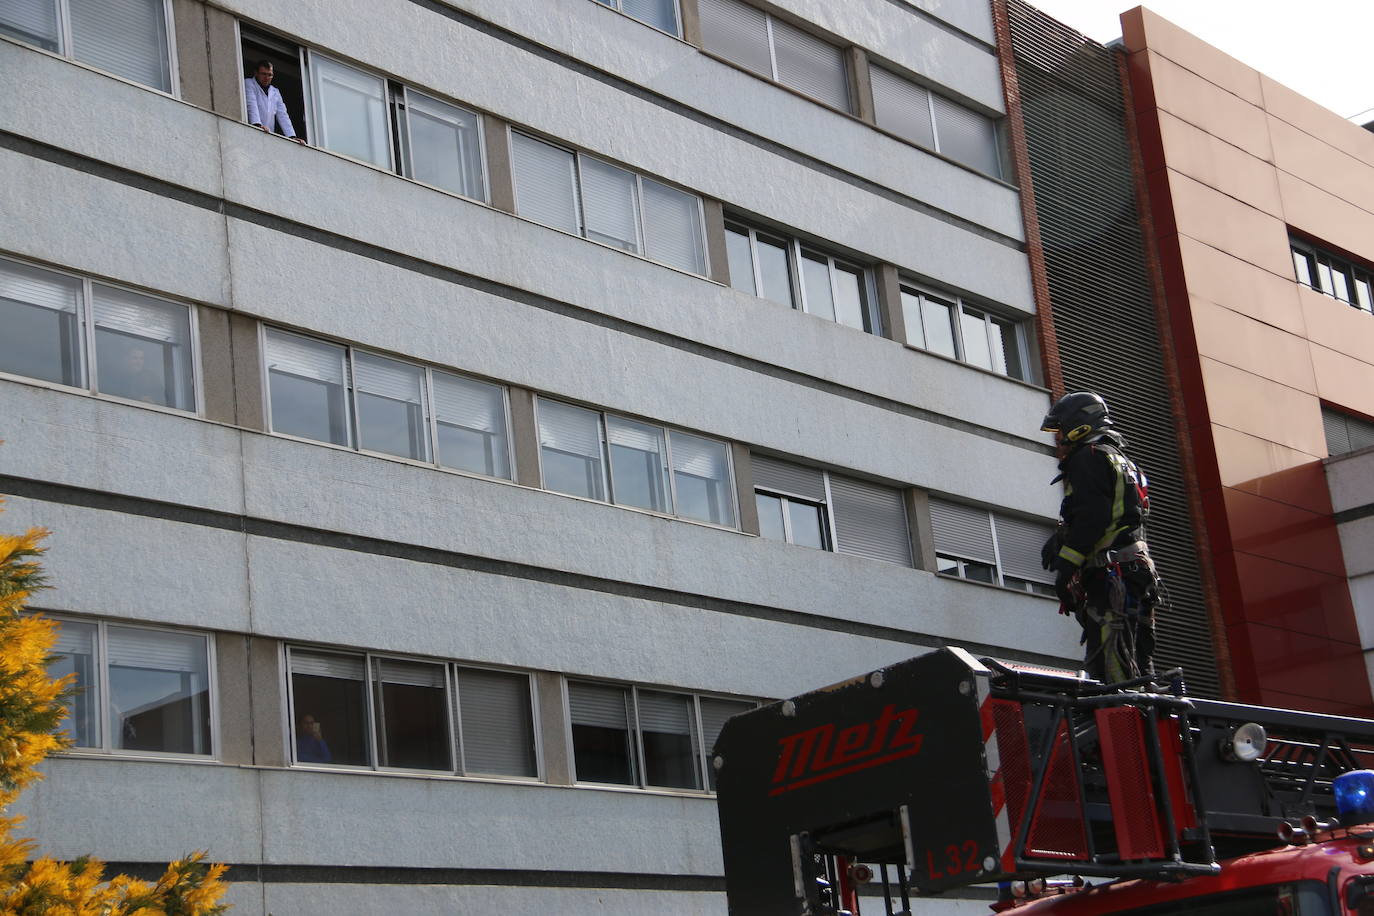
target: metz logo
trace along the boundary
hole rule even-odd
[[[889,703],[875,721],[850,726],[838,732],[835,724],[825,724],[779,739],[779,760],[772,779],[773,787],[769,794],[773,796],[917,754],[922,747],[923,735],[913,731],[920,711],[914,708],[899,711]]]

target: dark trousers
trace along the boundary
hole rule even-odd
[[[1128,563],[1109,568],[1101,567],[1087,568],[1081,573],[1085,599],[1075,615],[1083,630],[1084,667],[1090,676],[1105,683],[1116,683],[1153,673],[1153,656],[1155,644],[1153,569],[1132,569]]]

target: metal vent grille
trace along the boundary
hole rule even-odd
[[[1018,0],[1008,0],[1014,62],[1022,100],[1027,145],[1064,380],[1068,390],[1092,390],[1104,395],[1128,440],[1131,455],[1150,476],[1152,510],[1149,525],[1150,549],[1168,586],[1173,608],[1159,617],[1157,666],[1183,665],[1191,693],[1216,697],[1219,687],[1212,636],[1195,549],[1195,529],[1188,505],[1140,227],[1116,52],[1094,42]]]

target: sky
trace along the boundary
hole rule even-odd
[[[1123,0],[1028,0],[1032,5],[1103,44],[1120,36],[1119,13],[1141,4],[1253,68],[1347,118],[1374,110],[1374,69],[1370,68],[1367,46],[1374,37],[1374,0]]]

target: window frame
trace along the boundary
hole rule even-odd
[[[482,113],[458,104],[429,91],[400,82],[400,92],[392,91],[389,107],[393,109],[393,122],[396,126],[396,142],[399,146],[395,174],[419,185],[487,206],[491,197],[489,168],[486,153],[486,124]],[[411,125],[412,121],[410,98],[411,94],[417,94],[472,115],[476,121],[476,138],[479,179],[482,185],[482,197],[473,197],[454,190],[427,182],[414,176],[414,144]],[[388,80],[389,89],[392,83]]]
[[[830,476],[822,470],[826,498],[821,503],[812,498],[786,492],[778,488],[754,486],[755,497],[760,494],[780,500],[782,507],[782,515],[784,539],[781,543],[829,552],[837,552],[833,515],[831,509]],[[821,525],[822,544],[818,547],[798,543],[794,540],[789,506],[793,503],[817,508]]]
[[[873,126],[889,136],[922,150],[933,153],[945,160],[977,174],[1007,184],[1006,174],[1008,169],[1005,149],[1004,126],[1005,116],[990,116],[941,92],[937,92],[931,85],[912,78],[899,71],[893,66],[869,60],[869,69],[880,69],[893,78],[909,83],[926,93],[926,106],[931,132],[931,142],[929,146],[877,121],[876,110]],[[993,158],[996,168],[996,172],[988,172],[943,150],[940,137],[940,125],[936,105],[937,96],[947,104],[957,106],[972,114],[984,119],[989,123],[993,144]]]
[[[962,504],[970,510],[980,512],[987,516],[993,553],[992,560],[993,582],[987,582],[968,576],[965,571],[965,564],[987,565],[987,561],[961,555],[956,552],[935,548],[934,552],[937,562],[936,575],[1010,590],[1042,597],[1056,597],[1053,585],[1007,575],[1002,555],[1001,539],[998,527],[998,513],[990,509]],[[957,572],[946,572],[938,569],[938,561],[943,560],[957,564]],[[1044,524],[1042,520],[1034,524]]]
[[[726,695],[678,688],[565,674],[562,679],[563,718],[571,781],[574,786],[600,788],[631,789],[695,795],[714,795],[717,791],[711,788],[712,749],[706,746],[701,707],[702,699],[730,701],[751,704],[754,710],[762,704],[757,698]],[[582,780],[577,775],[576,754],[572,729],[571,697],[573,684],[585,684],[589,686],[628,690],[630,694],[629,708],[633,710],[633,721],[627,723],[632,733],[633,758],[630,762],[634,783],[597,782]],[[648,785],[639,700],[639,690],[689,697],[692,702],[690,721],[691,738],[695,746],[694,763],[701,788]]]
[[[881,337],[883,331],[876,299],[876,285],[872,268],[857,260],[833,253],[820,246],[813,245],[787,233],[757,227],[747,222],[726,216],[724,231],[747,235],[755,297],[782,304],[763,294],[762,271],[759,260],[759,235],[765,236],[765,243],[775,246],[781,240],[786,251],[789,288],[792,310],[813,315],[838,325]],[[860,277],[864,327],[857,328],[838,319],[817,314],[810,306],[801,264],[804,258],[816,261],[825,260],[833,303],[838,300],[836,274],[839,270],[855,273]]]
[[[1366,314],[1374,314],[1374,270],[1305,240],[1289,235],[1290,249],[1293,257],[1294,277],[1296,283],[1315,292],[1336,300]],[[1343,298],[1337,294],[1334,282],[1329,285],[1324,278],[1333,276],[1339,270],[1347,279],[1348,298]],[[1298,266],[1299,257],[1305,262],[1309,276],[1306,281],[1302,279]],[[1370,306],[1361,303],[1361,298],[1368,298]],[[1361,286],[1365,291],[1364,297],[1360,293]]]
[[[711,260],[705,215],[705,205],[701,194],[660,178],[646,175],[633,168],[600,156],[593,155],[559,140],[508,124],[506,128],[509,144],[513,146],[517,135],[562,151],[573,156],[573,175],[574,207],[578,229],[575,237],[694,276],[710,278]],[[644,184],[646,180],[690,196],[696,204],[695,226],[701,241],[702,269],[700,273],[658,259],[647,253],[646,222]],[[584,188],[584,159],[630,174],[634,179],[634,215],[636,228],[635,251],[591,237],[588,233],[586,199]],[[512,185],[516,216],[549,229],[567,234],[566,230],[521,215],[519,179],[515,176],[512,162]]]
[[[96,626],[93,666],[96,670],[95,691],[98,702],[97,716],[100,734],[100,746],[71,746],[60,753],[69,756],[92,756],[122,758],[149,758],[212,763],[221,761],[222,746],[219,707],[220,694],[217,676],[217,652],[214,632],[131,620],[104,618],[90,618],[58,612],[52,613],[35,609],[46,619],[62,624],[68,622]],[[209,752],[202,754],[173,751],[159,751],[116,748],[113,744],[110,718],[111,704],[108,652],[108,630],[111,625],[120,628],[198,637],[205,640],[207,710],[209,721]]]
[[[904,278],[899,278],[899,296],[903,293],[917,296],[921,307],[918,311],[922,322],[922,339],[928,344],[930,338],[925,325],[925,302],[927,298],[938,300],[941,306],[952,305],[952,333],[956,355],[951,357],[932,349],[927,345],[919,345],[911,341],[909,331],[901,342],[907,348],[945,359],[952,359],[969,367],[1001,377],[1034,385],[1026,319],[1011,316],[958,294]],[[989,345],[988,355],[992,366],[998,364],[992,352],[992,341],[1001,334],[994,334],[995,323],[999,320],[1010,325],[1014,330],[1017,355],[1023,371],[1021,376],[984,367],[968,360],[968,345],[964,338],[963,318],[971,312],[981,315]],[[903,308],[904,323],[907,315]]]
[[[683,40],[683,20],[680,0],[671,0],[673,8],[676,31],[672,32],[660,28],[652,23],[632,15],[623,9],[624,0],[592,0],[598,5],[618,13],[634,21],[677,39]]]
[[[354,345],[265,323],[258,322],[259,350],[263,355],[262,364],[263,405],[267,431],[271,435],[297,441],[330,447],[483,479],[513,482],[515,475],[515,460],[509,386],[503,383],[486,380],[460,372]],[[344,380],[348,443],[342,444],[316,439],[276,430],[273,425],[270,361],[267,356],[268,332],[274,332],[343,349],[345,365]],[[424,428],[428,441],[429,460],[422,460],[362,447],[354,357],[355,352],[401,363],[423,371]],[[506,467],[511,472],[509,477],[492,476],[442,463],[438,429],[438,413],[434,405],[434,376],[436,372],[496,388],[501,391],[504,426]]]
[[[8,34],[0,35],[0,40],[12,41],[45,54],[49,54],[107,76],[177,99],[181,98],[177,41],[171,0],[158,0],[162,8],[162,18],[166,45],[169,86],[166,90],[137,81],[76,58],[73,51],[73,35],[71,23],[69,0],[48,0],[56,7],[57,49],[52,50]]]
[[[537,685],[533,671],[451,660],[421,657],[382,651],[356,650],[283,641],[281,657],[286,699],[285,734],[289,766],[352,772],[489,780],[534,784],[546,782],[546,776]],[[333,655],[361,660],[364,672],[363,689],[367,719],[365,723],[368,762],[364,764],[329,763],[298,760],[296,733],[301,713],[297,711],[292,656],[295,651],[317,655]],[[389,766],[381,763],[381,710],[377,709],[378,662],[390,661],[444,667],[445,732],[449,745],[451,767],[447,770]],[[467,772],[458,675],[460,668],[525,677],[528,693],[535,776]]]
[[[539,440],[539,486],[541,490],[573,498],[645,513],[659,517],[676,519],[734,531],[739,531],[740,506],[735,484],[736,472],[730,442],[710,435],[596,407],[540,394],[535,397],[534,424]],[[552,489],[548,486],[545,474],[544,447],[540,430],[540,404],[546,401],[587,411],[596,414],[600,447],[601,477],[605,498],[599,499]],[[661,511],[616,501],[609,421],[612,417],[635,424],[651,427],[663,433],[664,449],[662,457],[666,469],[667,485],[665,491],[670,503],[669,511]],[[729,525],[679,514],[677,473],[673,457],[672,435],[675,431],[723,445],[727,477],[725,488],[729,495],[734,524]]]
[[[393,82],[390,78],[367,67],[360,67],[345,59],[306,45],[299,45],[303,78],[302,83],[305,111],[308,119],[307,132],[311,146],[355,162],[403,177],[398,157],[399,131],[395,122]],[[383,164],[357,157],[329,146],[324,142],[326,134],[325,119],[315,85],[320,73],[315,65],[317,57],[337,67],[357,72],[376,79],[382,84],[381,103],[385,125],[386,141],[384,145],[388,162]]]
[[[48,272],[78,282],[81,290],[76,315],[81,327],[76,337],[79,343],[78,369],[86,385],[72,385],[0,370],[0,379],[11,380],[67,392],[80,393],[117,403],[184,416],[201,417],[204,404],[204,399],[197,306],[114,282],[99,280],[71,270],[34,263],[0,254],[0,262]],[[186,309],[188,316],[187,366],[191,376],[190,389],[193,405],[188,409],[127,398],[100,390],[96,353],[94,288],[96,284]]]

